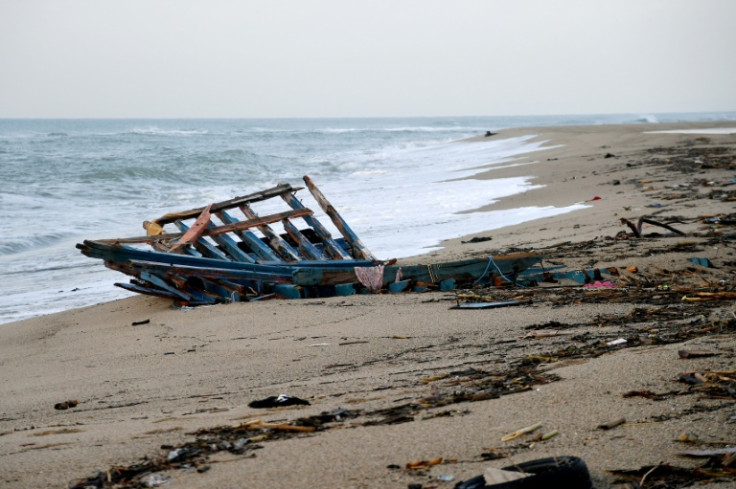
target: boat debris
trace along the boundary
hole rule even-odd
[[[304,181],[309,192],[341,236],[336,237],[295,194],[303,188],[282,183],[272,188],[194,209],[166,214],[151,221],[144,221],[145,236],[113,239],[86,240],[76,246],[86,256],[103,260],[107,267],[133,277],[130,282],[114,284],[129,291],[172,299],[179,306],[192,306],[253,300],[277,296],[291,299],[350,295],[365,292],[441,289],[451,290],[457,287],[481,286],[501,280],[515,280],[517,275],[541,260],[539,253],[521,252],[497,256],[488,256],[451,262],[398,266],[395,260],[378,260],[309,177],[305,176]],[[264,202],[278,202],[281,197],[288,210],[262,215],[254,208]]]

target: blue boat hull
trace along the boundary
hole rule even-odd
[[[524,253],[435,264],[402,266],[377,260],[309,178],[304,177],[307,188],[342,236],[334,237],[294,193],[299,189],[284,184],[259,192],[185,211],[164,215],[152,221],[143,221],[147,236],[86,241],[76,245],[84,255],[103,261],[106,266],[132,277],[131,282],[115,284],[130,291],[173,299],[177,304],[194,305],[250,300],[275,296],[293,298],[347,295],[366,290],[375,292],[387,288],[392,291],[432,287],[444,289],[491,284],[500,277],[507,280],[539,261],[539,255]],[[289,209],[273,214],[259,215],[252,206],[266,200],[281,198]],[[232,212],[242,212],[242,217],[236,217]]]

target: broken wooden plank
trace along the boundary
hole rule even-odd
[[[319,220],[312,216],[305,216],[303,220],[311,227],[324,243],[326,251],[333,259],[348,259],[353,258],[334,239],[330,233]],[[293,193],[281,194],[285,202],[294,209],[305,209],[304,205],[296,197]]]
[[[215,258],[226,261],[233,261],[227,256],[210,243],[200,236],[191,243],[187,243],[195,248],[200,253],[204,256]],[[175,224],[182,232],[186,234],[190,228],[180,221],[176,221]]]
[[[204,231],[206,229],[211,217],[210,210],[213,204],[210,204],[202,211],[192,226],[184,232],[184,233],[171,248],[169,252],[174,253],[186,246],[191,245],[198,240]]]
[[[307,208],[303,209],[286,211],[246,220],[240,221],[231,217],[228,222],[221,218],[225,224],[206,228],[202,233],[202,236],[207,236],[245,231],[249,229],[278,222],[286,218],[299,218],[311,215],[314,212]],[[162,234],[124,238],[103,239],[98,241],[114,244],[129,244],[146,243],[150,244],[161,242],[176,240],[182,238],[182,233],[160,233]],[[220,214],[227,215],[221,211],[216,214],[220,218]]]
[[[309,190],[325,213],[330,217],[333,223],[353,249],[355,257],[370,260],[378,260],[362,242],[355,233],[332,205],[315,185],[308,176],[304,176],[303,178]]]
[[[281,195],[287,193],[299,190],[300,188],[295,188],[288,184],[280,184],[272,188],[247,195],[233,198],[225,201],[211,204],[210,212],[214,213],[223,210],[236,208],[242,205],[267,200]],[[197,208],[195,209],[173,213],[168,213],[153,221],[161,226],[180,220],[197,217],[205,208]]]

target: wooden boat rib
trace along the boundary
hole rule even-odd
[[[180,212],[166,214],[152,221],[144,221],[145,236],[84,241],[76,246],[86,256],[103,260],[106,266],[132,277],[131,282],[115,284],[133,292],[169,298],[184,306],[250,300],[274,296],[293,298],[352,294],[370,288],[359,280],[358,275],[365,276],[366,270],[374,276],[377,287],[399,290],[413,286],[450,288],[490,283],[498,274],[514,276],[540,261],[540,256],[533,253],[520,253],[437,264],[402,266],[378,260],[365,245],[309,177],[304,176],[305,186],[341,236],[335,237],[295,195],[302,187],[280,184],[270,189]],[[280,198],[288,206],[288,210],[259,215],[256,207],[265,201],[274,202]]]

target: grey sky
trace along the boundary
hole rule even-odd
[[[491,115],[711,111],[736,111],[736,0],[403,0],[279,0],[275,1],[223,0],[0,0],[0,117],[298,117]]]

